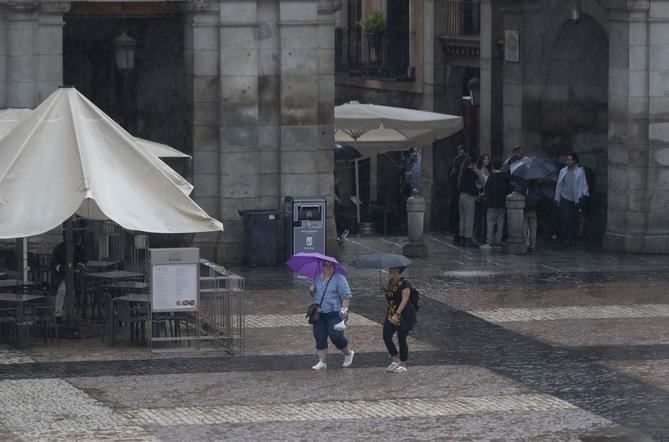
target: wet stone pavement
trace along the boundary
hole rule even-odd
[[[527,256],[508,256],[495,251],[464,250],[453,246],[446,236],[429,235],[430,258],[415,261],[407,275],[428,299],[410,338],[410,371],[403,375],[384,373],[388,360],[380,335],[385,303],[377,288],[380,272],[351,269],[349,279],[354,292],[353,317],[346,333],[356,354],[353,368],[341,369],[342,355],[332,352],[326,373],[309,370],[315,361],[311,331],[300,318],[308,300],[304,293],[309,282],[295,278],[284,269],[234,269],[246,277],[247,348],[243,356],[151,355],[141,348],[109,348],[95,341],[62,341],[60,347],[36,342],[23,352],[0,347],[0,440],[311,440],[333,438],[344,440],[479,440],[624,441],[669,440],[669,257],[609,255],[596,250],[545,249]],[[342,245],[341,260],[346,264],[357,255],[373,251],[400,252],[404,238],[353,238]]]

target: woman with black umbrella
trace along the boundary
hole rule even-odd
[[[407,341],[408,335],[417,322],[417,317],[415,308],[411,300],[411,285],[402,275],[406,267],[394,267],[389,269],[389,274],[390,278],[387,286],[384,291],[385,296],[388,304],[386,317],[383,327],[383,338],[388,351],[392,360],[391,364],[385,369],[389,372],[402,373],[407,371],[408,352],[409,352]],[[399,353],[393,340],[396,333],[399,345]]]

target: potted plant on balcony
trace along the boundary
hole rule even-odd
[[[384,15],[381,11],[375,11],[366,15],[360,20],[359,24],[363,32],[368,43],[369,61],[380,61],[380,57],[383,43],[383,34],[386,29],[386,23]]]

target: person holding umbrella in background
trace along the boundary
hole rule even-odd
[[[351,366],[354,356],[354,352],[350,350],[348,341],[344,335],[345,321],[348,317],[349,308],[352,295],[350,287],[345,276],[347,272],[335,258],[315,253],[299,253],[290,258],[286,264],[297,274],[313,278],[313,284],[310,288],[310,294],[319,307],[319,318],[312,326],[319,362],[311,368],[317,371],[327,369],[328,338],[344,355],[343,368]]]

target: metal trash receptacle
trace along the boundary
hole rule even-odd
[[[251,210],[239,211],[240,216],[244,218],[244,229],[246,256],[246,263],[252,267],[265,266],[276,266],[278,262],[278,218],[276,210],[262,209],[255,209]]]

